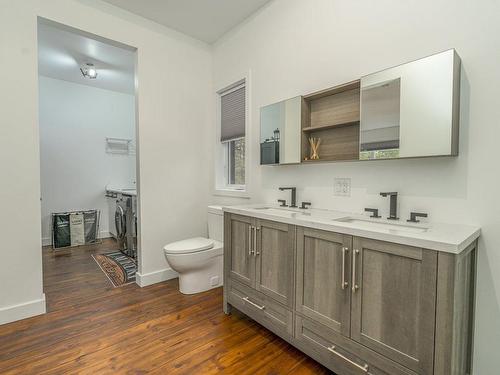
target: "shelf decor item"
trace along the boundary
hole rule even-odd
[[[311,148],[311,153],[310,160],[318,160],[320,159],[318,151],[321,143],[321,138],[310,137],[308,140]]]

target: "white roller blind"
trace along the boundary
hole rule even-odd
[[[245,137],[245,102],[246,104],[245,95],[245,86],[243,85],[221,94],[221,141],[224,142]]]

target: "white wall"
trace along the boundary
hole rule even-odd
[[[136,179],[136,155],[111,154],[106,152],[105,137],[131,139],[135,144],[135,97],[131,95],[50,78],[39,76],[39,114],[42,214],[42,238],[44,244],[51,244],[51,213],[75,210],[100,209],[101,213],[100,231],[102,236],[109,236],[108,204],[104,194],[105,186],[132,187]]]
[[[211,52],[207,45],[98,1],[90,0],[0,0],[0,104],[0,169],[2,182],[0,192],[0,226],[2,269],[0,276],[0,323],[43,312],[40,213],[40,170],[38,114],[37,39],[37,15],[137,48],[138,103],[137,107],[138,127],[139,171],[138,180],[140,196],[139,215],[141,235],[139,242],[139,282],[145,284],[173,276],[162,252],[162,246],[167,242],[190,236],[206,234],[206,207],[208,196],[207,144],[206,139],[211,120]]]
[[[496,367],[500,337],[500,201],[498,191],[500,180],[496,150],[499,137],[500,57],[500,17],[500,3],[486,0],[476,1],[455,0],[398,2],[390,1],[275,0],[244,24],[224,37],[214,48],[214,87],[219,87],[230,78],[251,72],[251,155],[251,182],[252,200],[256,202],[273,202],[280,197],[288,197],[287,193],[277,191],[278,186],[289,185],[298,186],[298,199],[312,202],[315,207],[335,208],[358,212],[369,206],[382,208],[382,214],[387,215],[388,202],[377,193],[389,189],[401,192],[400,215],[405,218],[411,210],[429,212],[431,221],[456,222],[479,224],[483,230],[479,248],[474,373],[478,375],[491,375]],[[258,166],[259,108],[274,102],[357,79],[364,75],[454,47],[458,50],[463,65],[462,80],[460,157],[368,162],[344,162],[321,165],[262,167]],[[350,177],[352,181],[352,197],[333,197],[333,177]],[[213,196],[213,203],[239,203],[247,200]]]

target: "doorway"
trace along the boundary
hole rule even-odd
[[[70,262],[78,277],[69,273],[65,282],[85,283],[92,278],[100,278],[95,273],[87,280],[77,267],[80,261],[87,273],[97,271],[102,272],[100,286],[112,288],[135,282],[140,250],[139,246],[138,179],[136,71],[137,49],[39,17],[38,22],[38,57],[39,113],[42,237],[44,269],[44,288],[46,284],[47,261],[52,276],[60,271]],[[50,310],[50,292],[47,297]]]

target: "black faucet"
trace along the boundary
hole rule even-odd
[[[407,222],[410,222],[417,223],[421,221],[416,218],[418,217],[427,218],[429,214],[425,213],[411,212],[410,215],[410,219],[407,220]]]
[[[379,210],[378,209],[366,208],[365,207],[365,212],[370,212],[371,214],[370,218],[380,218],[379,213],[378,215]]]
[[[286,200],[280,199],[278,199],[279,204],[280,202],[280,207],[288,207],[287,203],[286,205]]]
[[[381,192],[380,195],[384,197],[390,196],[390,214],[388,218],[386,219],[395,220],[400,220],[397,216],[397,199],[398,193],[396,192]]]
[[[307,209],[309,205],[310,206],[311,206],[311,202],[303,202],[301,203],[301,207],[298,207],[302,209]]]
[[[296,202],[296,188],[294,187],[280,187],[279,190],[282,191],[287,190],[291,190],[291,202],[290,206],[291,208],[295,208],[297,207]]]

